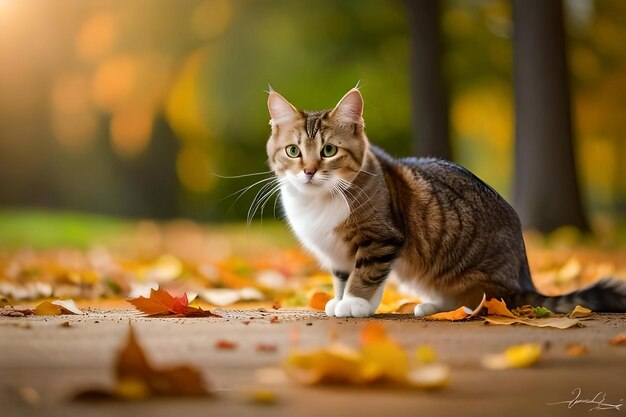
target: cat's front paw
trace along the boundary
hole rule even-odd
[[[431,303],[420,303],[422,304],[417,304],[414,309],[414,315],[417,317],[423,317],[438,313],[442,310],[436,305]]]
[[[334,314],[337,317],[368,317],[374,314],[375,309],[368,300],[358,297],[344,296],[344,298],[336,303]]]
[[[327,316],[331,317],[335,316],[335,309],[338,303],[338,302],[342,300],[338,298],[333,298],[327,302],[325,308],[325,312]]]

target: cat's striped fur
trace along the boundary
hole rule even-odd
[[[365,134],[362,116],[363,102],[358,89],[352,89],[333,110],[312,112],[297,110],[277,93],[271,91],[268,103],[272,120],[272,134],[267,145],[270,166],[283,181],[281,197],[289,221],[297,236],[334,275],[336,296],[326,307],[327,314],[341,316],[367,316],[373,314],[380,301],[384,282],[393,270],[403,285],[414,288],[424,302],[416,307],[415,315],[426,315],[459,307],[477,305],[482,296],[504,298],[512,307],[526,304],[543,305],[554,311],[566,312],[579,303],[596,311],[626,311],[626,283],[606,280],[589,288],[559,297],[547,297],[536,292],[531,279],[519,219],[513,208],[494,190],[466,169],[447,161],[428,158],[396,159],[370,144]],[[325,158],[321,151],[328,144],[336,146],[337,154]],[[291,158],[284,149],[296,145],[301,154]]]

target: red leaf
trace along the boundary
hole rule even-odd
[[[197,308],[188,306],[188,299],[186,293],[179,297],[173,296],[163,289],[160,288],[156,290],[152,289],[149,298],[141,297],[126,300],[134,305],[138,310],[150,316],[165,316],[172,315],[188,317],[207,317],[211,316],[218,317],[222,317],[217,314]]]

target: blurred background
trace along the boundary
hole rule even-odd
[[[507,0],[449,0],[438,2],[375,1],[357,1],[145,0],[82,1],[78,0],[0,0],[0,230],[7,235],[19,225],[41,222],[52,212],[91,213],[113,217],[166,219],[183,218],[219,223],[244,221],[257,187],[236,202],[227,196],[265,176],[224,179],[219,177],[267,171],[265,145],[269,133],[266,94],[268,83],[298,107],[309,109],[331,108],[359,79],[365,102],[365,117],[369,139],[395,155],[440,153],[473,171],[521,210],[525,227],[548,231],[570,224],[617,242],[623,241],[626,212],[626,49],[622,43],[626,35],[626,3],[618,0],[570,0],[562,2],[561,22],[546,39],[564,37],[568,71],[561,76],[571,88],[562,98],[567,118],[571,114],[572,135],[562,130],[573,151],[569,161],[547,167],[557,174],[563,165],[579,190],[553,188],[547,192],[562,212],[583,211],[571,221],[541,223],[525,210],[524,173],[541,172],[532,162],[537,158],[514,145],[515,122],[525,115],[516,112],[516,91],[542,91],[516,77],[518,58],[514,36],[514,12],[515,4]],[[265,210],[265,219],[273,219],[272,208]],[[518,129],[518,145],[527,143]],[[526,60],[544,61],[539,54]],[[428,83],[440,88],[429,92]],[[438,123],[441,128],[421,129]]]

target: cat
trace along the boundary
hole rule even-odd
[[[271,132],[267,145],[268,164],[280,182],[280,199],[289,224],[300,241],[332,275],[335,295],[325,306],[327,316],[346,317],[365,317],[373,315],[381,301],[385,282],[392,269],[402,285],[415,291],[422,302],[415,307],[415,316],[426,316],[464,306],[477,306],[482,297],[504,299],[511,308],[527,304],[547,307],[554,312],[567,312],[579,304],[595,311],[626,312],[626,283],[604,279],[587,288],[557,297],[544,296],[536,291],[531,279],[520,222],[516,212],[496,191],[466,169],[451,162],[432,158],[394,158],[369,142],[364,130],[363,99],[357,87],[347,92],[333,110],[315,111],[299,110],[272,89],[268,98]]]

